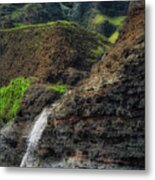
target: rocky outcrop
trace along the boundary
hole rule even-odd
[[[58,93],[60,92],[53,91],[50,89],[45,85],[34,85],[29,88],[24,97],[21,105],[20,110],[18,113],[18,118],[17,116],[18,121],[27,121],[27,120],[31,122],[32,121],[33,123],[33,121],[38,114],[40,114],[40,113],[45,106],[47,107],[49,106],[61,97],[62,94]]]

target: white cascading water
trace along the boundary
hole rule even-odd
[[[35,166],[33,165],[35,161],[34,152],[36,149],[39,141],[46,126],[47,125],[48,117],[50,114],[51,110],[46,108],[45,108],[40,115],[35,123],[33,128],[28,138],[28,146],[25,154],[20,165],[20,167],[31,167]]]
[[[58,101],[53,104],[52,104],[51,108],[44,108],[43,110],[37,119],[28,137],[28,143],[26,152],[22,159],[20,166],[21,167],[37,167],[38,165],[38,164],[34,162],[37,162],[37,158],[35,156],[35,151],[37,148],[38,143],[41,137],[43,132],[45,129],[47,125],[49,115],[54,113],[54,108],[59,106],[62,103]],[[68,91],[68,92],[63,95],[65,96],[71,94],[71,91]],[[53,163],[53,167],[60,166],[59,164],[55,165]]]

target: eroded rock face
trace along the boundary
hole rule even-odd
[[[86,168],[109,169],[145,169],[145,122],[144,118],[145,114],[145,57],[144,50],[145,46],[144,41],[144,5],[141,0],[141,5],[132,4],[125,28],[122,30],[120,38],[114,46],[103,59],[93,66],[90,76],[79,83],[77,87],[70,91],[59,100],[57,106],[51,109],[51,113],[48,119],[48,125],[43,133],[35,153],[36,158],[35,167],[42,167]],[[18,121],[14,124],[15,128],[11,133],[17,134],[16,142],[15,146],[10,143],[6,143],[6,139],[11,139],[10,133],[4,137],[1,132],[1,140],[0,151],[3,152],[3,148],[7,145],[8,150],[7,153],[0,153],[0,164],[14,165],[19,166],[27,147],[26,138],[32,128],[34,122],[26,121]],[[7,154],[11,148],[12,156]],[[136,9],[136,13],[132,12]],[[14,159],[18,159],[15,163]],[[9,158],[3,158],[7,156]]]
[[[64,167],[92,168],[95,167],[101,169],[100,163],[105,164],[102,168],[108,168],[109,165],[114,168],[141,169],[145,168],[145,153],[144,130],[145,124],[144,120],[145,114],[145,86],[144,81],[145,77],[144,32],[144,6],[135,7],[136,3],[132,8],[139,12],[133,13],[131,8],[130,11],[126,27],[120,38],[106,57],[93,67],[90,78],[83,80],[79,86],[67,96],[62,99],[59,104],[51,114],[49,118],[49,122],[48,126],[45,130],[38,149],[37,155],[40,159],[40,167],[45,166],[52,167],[52,162],[58,162]]]
[[[34,86],[32,86],[26,93],[21,105],[20,110],[18,113],[17,117],[17,121],[30,121],[30,122],[34,120],[34,119],[42,110],[46,105],[47,107],[49,106],[61,97],[62,94],[59,93],[51,90],[46,87],[47,86],[36,85]]]

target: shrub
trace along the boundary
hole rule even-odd
[[[64,94],[67,90],[67,86],[65,85],[52,85],[47,87],[49,88],[47,89],[50,89],[61,94]]]
[[[117,31],[116,31],[110,36],[109,40],[111,43],[115,43],[119,36],[119,32]]]
[[[0,120],[7,122],[15,118],[18,111],[20,107],[21,103],[21,102],[26,91],[30,85],[30,79],[28,79],[23,77],[19,77],[11,81],[8,85],[9,86],[0,87]]]

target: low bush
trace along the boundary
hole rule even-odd
[[[47,89],[51,89],[53,91],[60,93],[60,94],[64,94],[67,90],[67,86],[65,85],[52,85],[47,87],[49,88]]]
[[[26,91],[30,85],[30,79],[28,79],[23,77],[19,77],[11,81],[8,85],[9,86],[0,87],[0,120],[7,122],[15,118],[18,111],[20,107],[21,103],[21,102]]]

